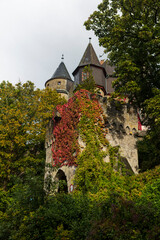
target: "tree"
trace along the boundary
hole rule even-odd
[[[160,87],[160,13],[160,4],[159,0],[127,0],[129,1],[121,0],[105,0],[98,6],[98,10],[93,13],[85,23],[86,29],[89,30],[93,30],[96,36],[98,36],[100,44],[105,48],[105,51],[109,53],[108,57],[110,58],[112,64],[116,65],[116,72],[118,77],[114,84],[115,89],[118,94],[126,94],[131,102],[142,108],[145,104],[145,100],[154,97],[154,90]]]
[[[2,152],[4,152],[4,159],[6,166],[2,168],[1,178],[1,187],[5,188],[0,193],[0,239],[10,240],[29,239],[33,240],[60,239],[72,240],[87,239],[158,239],[160,231],[160,222],[159,213],[160,203],[159,199],[160,193],[160,183],[159,179],[160,171],[160,166],[151,171],[132,176],[123,176],[122,172],[114,171],[113,166],[115,161],[118,169],[117,158],[121,159],[117,149],[107,145],[109,145],[105,138],[105,132],[102,131],[103,127],[102,111],[93,95],[91,101],[88,91],[84,90],[75,93],[74,104],[71,99],[68,103],[69,112],[64,104],[65,110],[62,115],[65,121],[71,113],[72,119],[69,125],[70,130],[74,126],[79,132],[86,146],[77,159],[77,163],[80,167],[76,172],[76,179],[77,188],[71,194],[59,193],[52,194],[45,197],[43,189],[44,183],[44,176],[43,176],[45,153],[44,148],[44,130],[53,107],[57,104],[64,101],[54,91],[48,90],[34,90],[33,83],[19,84],[14,87],[8,83],[2,83],[1,90],[0,133],[4,140],[0,142],[1,156],[2,160]],[[104,156],[106,156],[102,146],[108,146],[111,163],[106,163],[102,161]],[[6,177],[6,183],[4,187],[2,180],[4,172],[10,169],[10,179]],[[150,102],[148,111],[152,111],[152,105],[155,102]],[[17,96],[17,92],[18,85],[21,90]],[[14,149],[6,148],[12,144]],[[13,125],[8,124],[9,119]],[[14,162],[9,165],[9,160]],[[62,111],[61,106],[57,107]],[[49,101],[52,106],[48,106]],[[23,134],[27,137],[23,139]],[[160,121],[155,118],[157,123]],[[3,165],[1,160],[0,167]],[[23,143],[23,148],[20,143]],[[18,154],[19,150],[21,155]]]
[[[0,170],[0,222],[0,239],[9,239],[13,233],[13,239],[16,239],[16,233],[20,226],[20,222],[28,216],[32,212],[36,211],[40,206],[44,204],[45,195],[44,190],[45,151],[45,146],[44,146],[46,126],[53,115],[53,110],[57,104],[64,104],[66,101],[59,96],[56,91],[49,89],[42,90],[36,89],[33,83],[27,82],[24,84],[19,83],[14,86],[8,82],[2,82],[0,85]]]
[[[82,83],[77,85],[75,91],[75,92],[81,89],[84,89],[90,91],[91,93],[95,93],[96,91],[96,87],[94,79],[92,73],[92,71],[89,64],[88,66],[84,67],[83,72],[87,76]]]
[[[87,30],[93,30],[98,37],[100,43],[105,49],[112,64],[114,64],[116,68],[116,74],[118,77],[114,84],[116,95],[123,95],[127,96],[130,102],[140,109],[145,116],[145,122],[149,127],[148,134],[142,143],[139,144],[140,148],[141,163],[141,167],[145,170],[158,164],[160,156],[159,147],[160,141],[159,141],[160,97],[160,4],[159,0],[112,0],[105,0],[98,6],[98,10],[93,13],[85,23]],[[150,162],[150,164],[146,164],[146,161]]]
[[[148,131],[148,134],[144,137],[143,141],[139,141],[138,143],[139,155],[139,162],[141,171],[144,171],[155,167],[155,165],[158,165],[160,161],[160,147],[159,149],[160,143],[160,90],[156,89],[154,97],[146,100],[145,102],[146,106],[145,110],[148,117],[148,123],[150,127]]]
[[[2,82],[0,85],[0,170],[1,168],[0,177],[0,186],[5,190],[11,187],[13,183],[12,181],[14,177],[22,176],[27,168],[33,169],[34,170],[42,160],[42,157],[44,163],[44,146],[45,132],[46,126],[49,120],[52,116],[53,108],[58,104],[64,103],[66,101],[60,98],[56,92],[49,89],[41,90],[37,89],[35,90],[34,84],[30,82],[23,84],[19,83],[14,86],[8,82]]]

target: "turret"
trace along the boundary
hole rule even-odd
[[[48,88],[54,89],[64,97],[68,100],[69,95],[69,91],[71,88],[73,84],[73,81],[70,76],[66,67],[63,61],[62,61],[56,70],[53,75],[50,79],[46,81],[45,86],[46,87],[50,87]]]
[[[97,87],[100,91],[102,95],[105,95],[106,93],[106,71],[105,69],[100,63],[93,47],[90,41],[79,64],[77,68],[76,68],[73,73],[75,86],[76,85],[82,83],[86,77],[86,73],[84,73],[84,67],[88,66],[89,65],[92,71],[92,74]]]

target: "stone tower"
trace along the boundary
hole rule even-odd
[[[50,79],[46,81],[45,86],[46,87],[48,87],[54,89],[59,93],[60,93],[63,98],[64,96],[67,101],[69,97],[69,91],[71,88],[73,84],[73,80],[71,78],[65,65],[63,61],[62,61],[56,70],[53,75]]]

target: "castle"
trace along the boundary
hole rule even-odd
[[[85,73],[83,68],[89,65],[91,69],[94,80],[96,85],[99,90],[99,93],[103,96],[108,95],[106,94],[111,94],[114,90],[112,86],[112,82],[116,79],[114,75],[114,67],[109,65],[106,61],[99,61],[94,49],[90,41],[79,64],[73,73],[74,78],[74,82],[72,79],[69,74],[67,69],[63,61],[60,64],[50,79],[46,81],[45,86],[54,89],[56,89],[58,93],[59,93],[68,100],[69,96],[69,92],[73,89],[73,85],[75,86],[83,82],[87,77],[86,71]]]
[[[63,61],[60,64],[50,79],[46,81],[45,86],[56,90],[60,94],[68,100],[70,97],[73,90],[76,85],[81,83],[87,78],[87,74],[83,68],[89,65],[92,71],[95,83],[99,91],[99,103],[103,111],[103,115],[105,116],[104,129],[108,131],[106,137],[112,146],[120,146],[120,151],[125,163],[126,167],[135,174],[138,173],[138,155],[136,145],[137,140],[142,137],[142,127],[137,114],[137,111],[126,102],[121,108],[118,108],[114,102],[108,101],[108,97],[114,90],[111,83],[115,80],[114,71],[114,67],[109,65],[108,61],[99,61],[97,56],[90,41],[85,51],[79,64],[73,73],[74,81],[72,79],[69,74],[67,69]],[[74,185],[74,175],[76,170],[76,166],[67,166],[63,166],[58,168],[56,172],[53,172],[46,168],[45,178],[50,175],[54,179],[58,182],[60,180],[66,181],[66,192],[72,192]],[[53,157],[52,148],[53,144],[55,144],[55,139],[53,133],[54,124],[51,120],[47,128],[45,145],[46,149],[46,164],[52,164],[54,161]],[[82,152],[84,148],[84,144],[82,140],[79,140],[79,145]],[[60,121],[61,117],[58,111],[54,117]],[[108,155],[103,161],[109,161]]]

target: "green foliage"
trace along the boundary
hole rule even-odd
[[[96,91],[96,87],[94,79],[92,73],[92,69],[91,71],[90,65],[85,67],[84,66],[83,73],[86,74],[87,77],[85,78],[81,84],[77,85],[75,90],[73,91],[75,92],[81,89],[84,89],[90,91],[91,93],[95,93]]]
[[[29,189],[22,191],[21,197],[19,196],[18,189],[13,194],[15,198],[10,201],[10,206],[6,211],[5,216],[0,215],[0,239],[12,239],[16,240],[21,239],[41,240],[62,239],[76,240],[101,239],[111,239],[116,240],[120,239],[153,240],[153,239],[158,240],[160,231],[159,204],[160,186],[159,178],[160,168],[131,177],[124,177],[120,175],[108,168],[108,176],[106,172],[104,184],[108,180],[107,185],[101,185],[101,189],[96,194],[90,193],[84,194],[78,190],[73,194],[60,194],[49,196],[46,198],[44,202],[39,201],[39,207],[35,209],[32,205],[32,200],[26,204]],[[24,199],[24,203],[19,200]],[[37,189],[35,184],[33,188]],[[34,184],[32,180],[30,184]],[[33,198],[34,196],[34,192],[32,192]]]
[[[140,171],[143,172],[147,170],[152,169],[156,166],[160,164],[160,148],[159,150],[160,142],[159,129],[155,129],[154,131],[153,128],[151,132],[151,129],[144,138],[143,141],[139,141],[137,144],[138,148],[139,161]]]
[[[145,116],[145,122],[149,127],[150,129],[146,137],[142,143],[139,143],[140,165],[143,171],[153,167],[159,163],[160,155],[159,149],[160,141],[160,129],[159,125],[160,115],[160,95],[159,91],[160,87],[160,54],[159,50],[160,42],[160,4],[159,0],[133,0],[124,1],[126,0],[103,0],[101,4],[98,6],[98,10],[93,13],[85,23],[86,29],[89,30],[93,30],[95,34],[99,38],[99,42],[105,49],[108,54],[111,64],[114,64],[117,78],[113,84],[117,95],[127,96],[130,102],[140,109]]]
[[[143,107],[144,101],[154,96],[153,88],[160,88],[160,71],[159,64],[160,60],[159,49],[160,41],[159,37],[160,31],[160,11],[159,13],[160,3],[158,0],[153,1],[147,0],[135,0],[134,2],[131,0],[127,1],[121,0],[114,0],[112,1],[105,0],[98,6],[98,10],[93,13],[85,23],[87,30],[93,30],[96,36],[98,36],[100,44],[104,47],[109,54],[110,61],[116,66],[116,74],[118,77],[114,84],[115,88],[118,93],[127,94],[130,100],[139,106]]]
[[[147,134],[142,141],[138,143],[139,154],[139,158],[141,171],[146,171],[144,170],[150,169],[160,164],[160,147],[159,149],[160,143],[160,90],[156,89],[154,92],[155,96],[152,98],[148,99],[145,101],[146,107],[146,114],[148,117],[148,123],[150,127],[147,133]]]
[[[15,240],[22,239],[26,239],[37,240],[42,239],[46,240],[57,239],[66,239],[64,240],[71,239],[80,240],[86,238],[89,227],[89,222],[92,216],[91,209],[88,198],[80,194],[75,196],[64,194],[58,194],[58,195],[50,197],[45,201],[43,205],[40,205],[38,209],[34,211],[32,210],[28,215],[25,211],[24,215],[20,215],[24,213],[23,212],[19,213],[19,220],[13,212],[13,219],[6,219],[5,223],[3,218],[3,223],[0,228],[0,238],[4,239],[8,239],[8,237]],[[9,223],[10,227],[6,224]],[[7,213],[9,217],[9,212],[7,212]]]
[[[32,212],[36,211],[44,202],[44,185],[45,151],[44,145],[46,126],[52,115],[53,110],[57,104],[62,104],[66,101],[58,96],[56,92],[49,89],[43,90],[35,89],[34,84],[30,82],[23,84],[19,83],[14,86],[8,82],[2,82],[0,85],[0,170],[1,168],[0,177],[0,239],[15,239],[21,222]]]
[[[24,219],[33,212],[37,210],[44,202],[44,198],[45,194],[43,188],[44,184],[43,181],[44,173],[43,171],[44,167],[44,163],[42,164],[37,164],[37,169],[34,169],[34,173],[31,169],[27,169],[23,177],[14,179],[14,186],[13,186],[11,191],[7,193],[6,198],[7,198],[7,202],[6,207],[1,213],[0,211],[0,239],[8,239],[11,235],[13,239],[18,239],[14,237],[17,235],[17,231],[19,231],[19,228]]]
[[[142,192],[141,196],[139,200],[138,204],[148,204],[149,201],[151,205],[151,206],[155,208],[155,215],[159,216],[160,214],[160,178],[159,178],[151,184],[147,184]]]
[[[47,123],[52,116],[53,109],[57,104],[64,103],[64,100],[61,99],[56,92],[48,89],[44,90],[35,89],[34,84],[30,82],[23,84],[19,83],[14,86],[8,82],[2,82],[0,85],[0,170],[1,168],[0,177],[0,185],[5,189],[11,187],[12,183],[11,176],[20,176],[24,173],[26,168],[29,167],[32,169],[36,166],[40,156],[41,152],[44,148],[45,131]]]
[[[78,156],[77,161],[78,167],[76,172],[75,181],[78,189],[80,189],[85,192],[94,189],[97,185],[100,180],[101,174],[103,170],[105,164],[103,159],[107,154],[106,152],[101,150],[103,146],[107,146],[108,142],[105,140],[103,126],[103,120],[101,116],[102,112],[101,108],[95,100],[91,100],[82,98],[80,101],[80,106],[82,107],[81,116],[78,126],[79,133],[81,140],[85,145],[84,150]]]
[[[55,139],[52,149],[54,162],[53,161],[54,166],[61,166],[65,165],[70,166],[76,165],[77,167],[76,174],[74,180],[75,180],[76,190],[80,190],[84,193],[89,191],[94,192],[98,192],[99,186],[105,184],[105,174],[107,174],[108,168],[116,169],[122,171],[121,158],[119,152],[119,148],[114,148],[110,146],[106,138],[107,131],[104,127],[104,121],[101,107],[97,101],[96,94],[91,94],[88,90],[82,89],[76,92],[74,96],[70,99],[67,104],[61,106],[57,106],[56,110],[61,114],[61,120],[57,122],[54,127],[53,132]],[[104,159],[108,154],[111,159],[110,163],[106,164],[104,161]],[[81,151],[81,143],[83,146],[83,151]]]
[[[44,93],[44,103],[41,105],[39,97],[39,111],[34,114],[37,116],[32,122],[32,117],[27,117],[28,110],[24,109],[34,106],[35,101],[33,102],[28,95],[29,100],[25,106],[24,100],[20,103],[18,97],[15,103],[15,109],[17,103],[25,119],[35,126],[35,132],[30,130],[33,129],[28,123],[26,129],[30,129],[28,133],[24,131],[27,143],[23,140],[25,145],[23,150],[18,140],[17,149],[15,147],[15,141],[14,134],[12,135],[13,143],[12,155],[8,148],[10,142],[9,133],[13,130],[1,112],[2,120],[6,127],[7,131],[0,124],[1,136],[6,133],[5,138],[0,143],[1,153],[7,149],[10,157],[11,158],[7,158],[4,152],[6,167],[10,166],[10,172],[7,179],[5,188],[2,179],[2,173],[1,171],[0,206],[0,239],[11,240],[29,240],[88,240],[93,239],[134,240],[158,240],[160,235],[160,167],[133,176],[123,175],[123,167],[118,147],[114,148],[106,141],[103,123],[103,117],[101,109],[97,102],[96,97],[81,89],[81,94],[77,92],[76,104],[81,107],[81,116],[75,129],[80,132],[80,137],[85,145],[84,151],[79,154],[77,158],[78,167],[75,180],[77,185],[76,189],[72,194],[56,193],[47,196],[44,191],[44,161],[45,157],[44,144],[44,129],[46,122],[46,118],[50,117],[50,109],[46,108],[49,100],[53,105],[61,102],[63,100],[56,97],[56,93],[47,93],[49,96]],[[5,106],[9,113],[12,112],[12,107],[4,104],[5,98],[2,93],[0,101],[3,100],[3,111]],[[19,140],[19,125],[13,121],[14,132]],[[103,160],[107,153],[110,158],[110,163],[105,163]],[[12,165],[8,165],[7,161],[12,160],[11,155],[13,158],[15,167],[12,170]],[[13,111],[13,118],[20,120],[17,115],[14,115],[16,111]],[[150,107],[147,111],[159,111]],[[18,151],[21,151],[21,159],[18,158]],[[33,137],[33,141],[30,140],[30,133]],[[23,112],[20,106],[24,104]],[[155,120],[157,128],[159,123]],[[36,136],[38,131],[41,136]],[[21,128],[23,130],[24,121]]]

